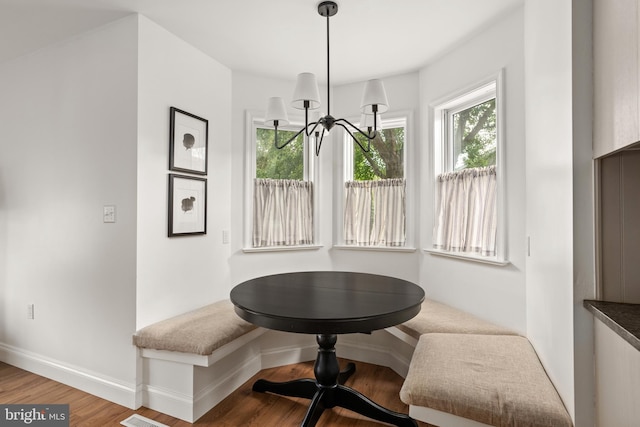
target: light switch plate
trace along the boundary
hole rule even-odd
[[[103,222],[106,223],[115,223],[116,221],[116,210],[115,206],[111,205],[107,205],[103,207]]]

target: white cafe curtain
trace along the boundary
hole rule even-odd
[[[344,216],[344,239],[346,245],[369,246],[404,246],[406,239],[405,202],[406,194],[406,181],[402,179],[382,179],[384,180],[360,181],[349,181],[345,183],[346,190]]]
[[[496,170],[495,166],[480,168],[471,168],[439,175],[436,180],[436,214],[433,235],[433,248],[454,252],[462,252],[473,253],[484,256],[496,256],[497,217]]]
[[[313,243],[313,182],[295,180],[263,179],[255,179],[254,188],[253,247],[309,245]]]

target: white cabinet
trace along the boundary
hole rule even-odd
[[[598,158],[634,143],[640,140],[640,74],[639,11],[639,0],[594,0],[594,46],[594,158]]]
[[[637,427],[640,419],[640,374],[640,351],[635,348],[598,319],[595,319],[596,398],[596,408],[597,416],[596,427]]]

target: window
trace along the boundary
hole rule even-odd
[[[495,97],[466,108],[462,110],[451,113],[449,119],[451,140],[449,143],[453,153],[452,157],[453,163],[452,169],[456,171],[464,169],[491,166],[495,165],[497,140],[496,123],[496,102]]]
[[[433,249],[444,253],[499,262],[503,260],[504,246],[499,239],[503,236],[503,219],[498,217],[502,187],[499,161],[501,140],[498,89],[500,78],[491,81],[439,105],[434,109],[435,173],[435,200],[433,238]]]
[[[282,149],[277,149],[274,144],[275,132],[273,128],[265,126],[263,120],[256,118],[249,113],[246,121],[250,124],[247,128],[249,134],[247,164],[247,191],[251,198],[249,202],[250,212],[246,220],[247,224],[248,246],[254,248],[282,248],[307,246],[314,244],[314,193],[308,145],[304,140],[304,136],[300,135]],[[297,123],[290,126],[278,129],[278,141],[285,141],[295,135]]]
[[[363,152],[358,145],[353,142],[350,135],[345,134],[345,185],[343,227],[343,238],[345,245],[364,247],[401,247],[406,245],[406,196],[405,163],[406,118],[382,121],[378,135],[371,141],[370,152]],[[363,135],[355,134],[363,146],[367,147],[367,140]]]

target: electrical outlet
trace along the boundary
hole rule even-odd
[[[227,230],[223,230],[222,233],[222,243],[225,244],[229,244],[229,231]]]
[[[27,319],[32,320],[34,319],[34,304],[28,304],[27,307]]]

